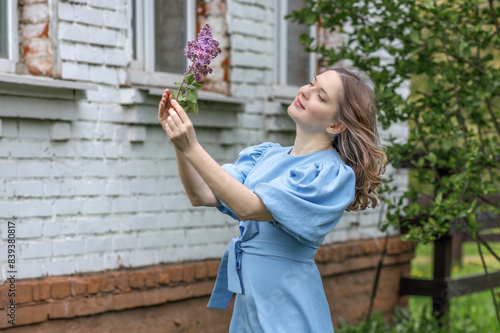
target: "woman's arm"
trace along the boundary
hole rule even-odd
[[[184,155],[175,148],[178,171],[182,184],[190,201],[193,206],[207,206],[216,207],[221,205],[220,201],[216,197],[212,191],[186,158]]]
[[[164,127],[169,137],[179,152],[184,156],[210,189],[214,195],[228,206],[241,220],[270,221],[274,220],[273,216],[267,209],[260,198],[228,173],[205,151],[197,141],[193,125],[186,113],[178,103],[172,99],[171,102],[172,107],[168,111],[168,115]]]
[[[190,201],[193,206],[211,206],[216,207],[221,205],[219,201],[215,196],[212,191],[186,158],[176,147],[175,150],[178,172],[183,186]],[[171,106],[172,95],[170,90],[166,89],[159,104],[159,109],[158,118],[165,130],[164,122],[165,123],[168,116],[168,110]]]
[[[223,169],[202,147],[199,143],[193,145],[188,149],[184,150],[183,154],[192,165],[215,195],[218,198],[223,202],[243,221],[249,220],[260,221],[271,221],[275,219],[258,196],[247,188]]]

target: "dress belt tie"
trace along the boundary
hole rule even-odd
[[[208,304],[208,308],[222,309],[226,308],[234,292],[235,293],[242,294],[243,290],[240,278],[237,270],[241,268],[241,253],[243,252],[241,248],[241,239],[239,238],[233,238],[223,254],[213,292]]]
[[[287,244],[268,241],[254,240],[244,241],[239,237],[233,238],[223,254],[214,288],[209,302],[207,306],[210,308],[225,309],[234,293],[244,294],[243,285],[238,270],[241,269],[241,260],[243,252],[250,254],[276,257],[301,262],[309,262],[314,263],[314,259],[317,249],[316,247],[302,246],[298,247]]]

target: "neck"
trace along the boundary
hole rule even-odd
[[[290,154],[296,156],[309,154],[314,152],[327,150],[332,149],[332,139],[329,135],[321,133],[308,133],[297,129],[297,132],[294,143],[294,146]]]

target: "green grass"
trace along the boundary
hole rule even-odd
[[[387,323],[379,313],[375,313],[370,322],[351,325],[343,322],[335,332],[342,333],[442,333],[489,333],[500,332],[500,326],[497,320],[490,289],[477,293],[451,298],[447,324],[441,327],[437,326],[431,312],[432,306],[432,301],[430,297],[409,296],[409,310],[396,309],[392,324]],[[451,272],[451,277],[459,277],[473,274],[484,273],[476,243],[468,242],[462,245],[462,265],[453,265]],[[411,276],[417,278],[432,278],[432,272],[433,244],[420,245],[416,248],[415,255],[411,265]],[[489,271],[500,270],[500,264],[482,245],[482,251]],[[500,243],[490,243],[495,253],[500,254]],[[495,289],[497,305],[500,297],[500,287]]]
[[[472,294],[452,298],[450,302],[449,322],[450,332],[500,332],[500,327],[496,317],[495,310],[490,289],[484,291]],[[452,268],[451,272],[451,276],[456,278],[473,274],[484,273],[484,271],[478,251],[476,242],[468,242],[462,244],[462,265],[455,264]],[[420,245],[416,248],[415,257],[412,262],[411,271],[411,276],[417,278],[432,278],[432,272],[433,268],[432,264],[433,248],[432,244]],[[409,309],[410,313],[421,313],[423,310],[429,313],[432,306],[432,300],[428,297],[411,296],[409,300]],[[485,246],[481,247],[485,260],[489,272],[500,270],[500,264],[488,251]],[[500,243],[491,243],[490,245],[497,254],[500,254]],[[499,300],[500,288],[495,288],[496,299],[498,304]]]

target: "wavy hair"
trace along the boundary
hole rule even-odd
[[[349,211],[363,210],[369,207],[375,207],[378,203],[378,196],[377,187],[383,182],[381,177],[385,170],[387,159],[384,147],[379,145],[379,140],[376,122],[377,111],[374,93],[371,87],[371,83],[365,74],[356,69],[344,68],[333,68],[341,77],[343,88],[339,95],[339,109],[335,116],[335,121],[344,125],[346,129],[335,137],[332,143],[333,148],[337,151],[344,162],[354,170],[356,179],[355,200],[345,209]]]

